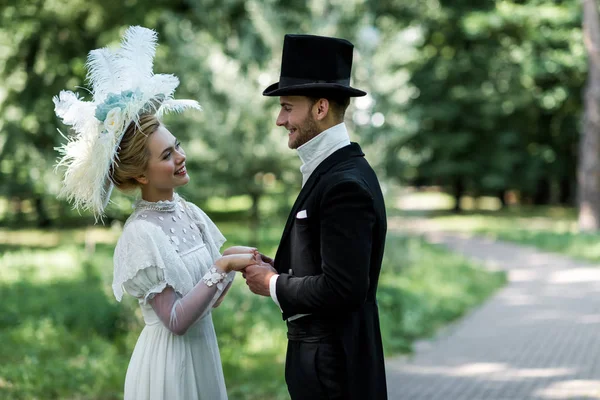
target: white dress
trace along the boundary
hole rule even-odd
[[[141,200],[136,203],[135,210],[126,223],[122,234],[115,248],[113,290],[118,302],[122,298],[123,290],[138,298],[145,324],[134,349],[128,368],[125,381],[124,399],[165,400],[212,400],[227,399],[226,391],[217,340],[210,312],[214,303],[235,277],[235,273],[227,274],[222,281],[216,280],[210,284],[212,262],[222,254],[218,251],[226,240],[211,220],[196,206],[185,201],[175,194],[173,201],[151,203]],[[156,295],[169,287],[173,288],[178,299],[193,290],[206,298],[201,310],[195,310],[199,317],[182,335],[175,335],[159,317],[149,302]],[[176,304],[172,309],[171,323],[192,310],[179,309]]]

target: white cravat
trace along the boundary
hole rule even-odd
[[[302,186],[303,188],[310,176],[319,165],[323,161],[337,150],[350,144],[350,139],[345,124],[343,122],[324,131],[301,146],[297,149],[299,157],[303,163],[300,169],[303,177]]]
[[[350,145],[350,139],[345,124],[343,122],[322,132],[301,146],[297,149],[299,157],[303,163],[300,169],[303,177],[302,186],[303,188],[311,175],[324,160],[336,151],[343,147]],[[272,276],[269,283],[270,295],[274,302],[281,308],[276,295],[276,282],[279,274]],[[287,318],[288,322],[309,314],[297,314]]]

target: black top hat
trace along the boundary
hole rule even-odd
[[[329,95],[353,97],[365,96],[367,92],[350,87],[350,80],[354,46],[347,40],[335,38],[310,35],[286,34],[284,40],[280,78],[279,82],[272,84],[263,91],[263,96],[276,96],[297,95],[314,96]]]

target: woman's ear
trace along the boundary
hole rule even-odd
[[[144,175],[142,175],[138,177],[133,178],[137,181],[137,182],[143,185],[146,185],[148,182],[148,178]]]

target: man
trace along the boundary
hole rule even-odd
[[[280,307],[288,327],[288,345],[285,377],[292,400],[339,399],[375,400],[387,398],[384,364],[376,294],[386,235],[386,219],[384,202],[378,180],[357,143],[351,143],[343,119],[350,97],[362,96],[367,93],[349,86],[352,60],[353,44],[343,39],[305,35],[285,35],[280,80],[263,91],[264,96],[280,96],[281,109],[276,124],[288,129],[288,147],[297,149],[302,162],[303,187],[288,218],[275,259],[263,258],[264,262],[246,268],[244,276],[253,293],[271,297]]]

